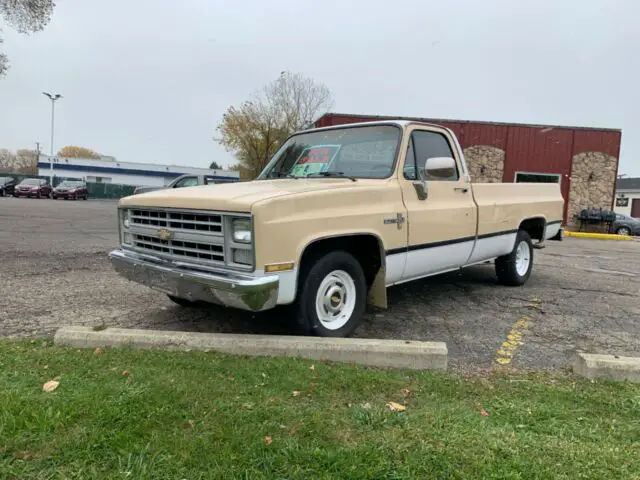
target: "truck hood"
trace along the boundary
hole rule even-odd
[[[254,203],[287,195],[347,188],[356,188],[360,186],[370,185],[372,181],[361,179],[355,182],[348,179],[338,178],[315,178],[313,179],[287,179],[267,180],[187,187],[154,191],[129,196],[121,199],[118,205],[123,206],[157,207],[190,209],[217,210],[240,212],[249,212]]]

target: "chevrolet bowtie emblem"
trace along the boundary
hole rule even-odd
[[[157,231],[157,237],[162,240],[168,240],[172,238],[173,234],[171,231],[164,229]]]

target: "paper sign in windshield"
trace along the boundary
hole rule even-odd
[[[303,151],[291,172],[292,176],[304,176],[316,174],[320,172],[326,171],[330,163],[341,146],[337,145],[318,145],[320,146],[307,147]]]

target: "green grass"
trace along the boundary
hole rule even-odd
[[[316,479],[549,478],[640,479],[640,389],[638,385],[588,382],[566,377],[538,374],[463,378],[431,373],[368,369],[349,365],[328,365],[292,359],[251,359],[199,352],[189,353],[106,349],[101,355],[89,350],[59,349],[46,344],[0,341],[0,479],[274,479],[295,478]],[[60,386],[52,393],[42,392],[43,383],[59,376]],[[406,412],[393,412],[385,406],[390,400],[406,405]]]

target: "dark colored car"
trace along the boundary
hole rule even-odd
[[[62,182],[53,189],[51,193],[51,198],[54,199],[59,199],[58,198],[75,200],[79,199],[88,200],[88,190],[84,181],[77,181],[67,180]]]
[[[50,196],[52,189],[46,179],[32,178],[28,178],[23,180],[15,187],[13,195],[15,197],[31,197],[42,198]]]
[[[613,233],[620,235],[625,235],[640,236],[640,219],[631,217],[623,214],[616,214],[616,218],[612,225],[612,229]]]
[[[0,197],[5,196],[13,195],[15,188],[16,184],[16,180],[12,177],[0,177]]]
[[[226,183],[234,183],[240,180],[238,179],[219,179],[212,175],[202,174],[197,175],[195,174],[185,174],[176,178],[166,186],[162,187],[140,186],[135,189],[133,193],[134,195],[163,189],[187,187],[192,186]]]

